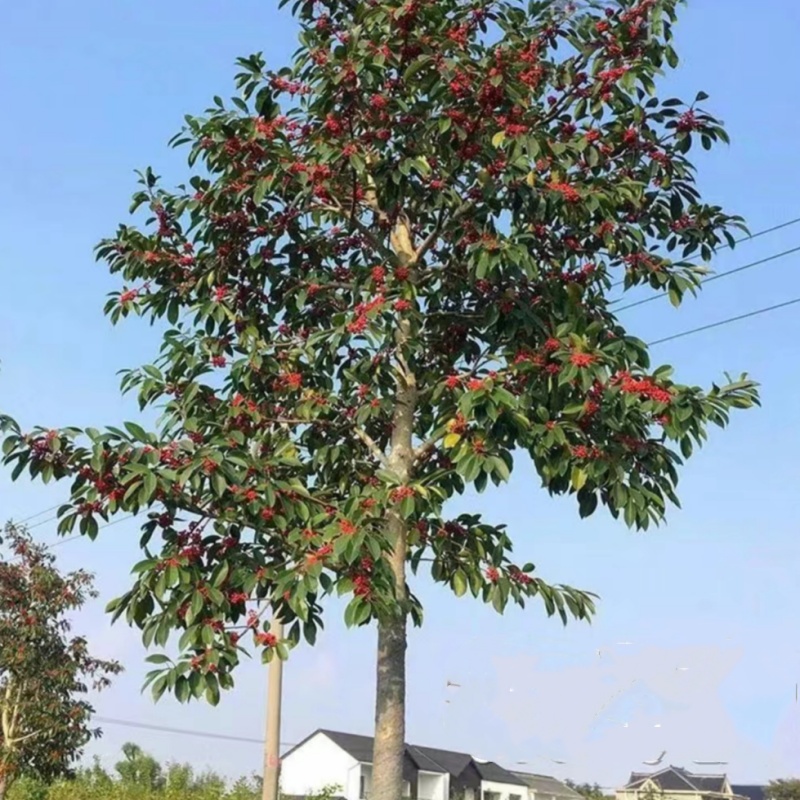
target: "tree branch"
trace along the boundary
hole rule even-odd
[[[366,225],[355,215],[351,215],[350,212],[337,203],[336,205],[322,204],[316,204],[311,208],[337,214],[351,220],[356,227],[372,244],[384,257],[390,260],[394,260],[394,253],[376,237],[372,230]]]
[[[356,436],[365,444],[372,454],[382,465],[386,465],[386,458],[384,453],[380,449],[375,441],[362,429],[356,426],[354,429]]]
[[[415,262],[421,259],[433,245],[439,236],[444,225],[444,214],[433,230],[426,238],[416,250],[414,258]],[[462,216],[474,207],[474,202],[470,200],[465,203],[458,209],[452,215],[448,222],[453,222]]]
[[[413,451],[414,466],[425,460],[436,448],[438,444],[442,439],[443,435],[432,437]]]

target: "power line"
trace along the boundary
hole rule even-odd
[[[78,534],[67,538],[59,540],[51,544],[46,546],[51,549],[76,540],[84,538],[84,534]],[[130,514],[99,526],[97,531],[102,530],[130,519],[136,516],[134,514]]]
[[[753,311],[696,328],[685,331],[646,343],[652,346],[684,337],[752,317],[770,312],[799,303],[800,303],[800,297],[788,301]]]
[[[265,742],[261,739],[193,730],[150,724],[129,720],[96,716],[92,718],[103,724],[121,726],[196,737],[257,744],[262,746]],[[293,746],[297,743],[281,742],[281,746]]]
[[[790,226],[800,222],[800,217],[798,217],[757,232],[751,235],[734,240],[734,244],[744,243],[759,237]],[[730,248],[731,244],[725,244],[716,248],[716,252],[725,249]],[[612,288],[623,284],[625,279],[623,279],[612,284]]]
[[[790,226],[800,222],[800,217],[798,217],[779,224],[775,226],[757,232],[749,236],[740,238],[733,243],[737,244],[742,243]],[[720,246],[717,250],[725,249],[730,247],[730,244],[725,244]]]
[[[709,277],[700,282],[701,286],[718,279],[724,278],[781,258],[793,253],[800,251],[800,246],[793,248],[773,255]],[[615,309],[615,313],[617,313],[664,298],[666,294],[663,293],[654,295]],[[619,298],[609,304],[612,305],[623,298]]]
[[[800,303],[800,297],[788,301],[759,309],[665,337],[648,342],[647,346],[653,346],[722,326],[777,310]],[[800,246],[792,249],[709,278],[701,283],[706,283],[719,278],[727,276],[800,250]],[[99,526],[98,531],[135,517],[134,513]],[[80,534],[53,543],[47,547],[53,548],[84,537]],[[28,528],[32,529],[56,520],[57,516],[37,523]],[[659,298],[655,297],[635,303],[618,310],[622,310]],[[60,506],[55,506],[26,519],[32,519]],[[785,223],[770,230],[775,230],[800,220],[800,219]],[[769,232],[764,231],[749,238]],[[26,521],[22,519],[21,524]]]
[[[58,516],[54,515],[33,525],[26,526],[28,530],[32,530],[43,525],[45,525],[58,520]]]
[[[16,524],[22,525],[29,521],[45,514],[53,511],[59,508],[61,504],[59,504],[43,510],[37,513],[18,521]]]

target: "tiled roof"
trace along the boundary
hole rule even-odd
[[[722,793],[725,787],[726,775],[697,775],[683,768],[671,765],[653,773],[640,773],[632,772],[625,789],[638,789],[648,780],[652,780],[662,791],[692,791],[714,793]],[[763,798],[758,798],[754,800],[763,800]]]
[[[411,745],[406,745],[406,750],[410,756],[417,764],[419,769],[427,771],[460,775],[472,761],[472,757],[468,754],[434,748]]]
[[[322,733],[333,741],[355,759],[360,762],[371,763],[373,755],[373,738],[371,737],[348,733],[328,730],[321,730],[317,733]]]
[[[747,798],[747,800],[764,800],[766,787],[762,785],[732,785],[732,790],[735,795]]]
[[[477,772],[483,780],[519,785],[525,785],[521,779],[494,762],[477,762],[468,754],[440,749],[406,744],[405,751],[404,778],[409,779],[415,770],[419,770],[459,776],[472,764]],[[371,763],[373,756],[373,737],[322,729],[314,732],[323,734],[345,751],[356,760],[362,763]],[[310,736],[284,755],[284,757],[304,744]]]
[[[475,766],[482,780],[521,786],[527,785],[522,779],[494,762],[480,762],[476,761]]]
[[[582,795],[566,784],[556,779],[555,777],[531,773],[515,772],[513,773],[522,780],[529,788],[533,789],[536,793],[553,796],[561,800],[582,800]]]

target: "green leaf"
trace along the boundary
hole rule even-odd
[[[153,654],[146,658],[146,662],[154,664],[161,664],[170,663],[171,659],[167,656],[163,654]]]
[[[510,476],[510,471],[505,461],[501,458],[497,456],[494,456],[490,459],[495,472],[505,481],[509,480]]]
[[[205,697],[208,703],[213,706],[219,705],[220,695],[219,685],[216,676],[212,673],[207,673],[205,676],[206,686],[205,693]]]
[[[138,424],[131,422],[125,422],[124,425],[133,438],[144,443],[148,442],[148,436],[145,430]]]
[[[155,474],[151,471],[144,475],[143,483],[146,500],[150,500],[156,492],[157,486],[157,479]]]
[[[586,471],[576,466],[572,468],[571,475],[571,485],[576,490],[580,490],[586,484],[588,477]]]
[[[157,702],[165,692],[168,684],[168,674],[164,674],[154,682],[151,690],[153,699]]]
[[[468,586],[468,580],[466,575],[463,570],[459,569],[453,574],[451,586],[457,597],[461,597],[466,593]]]

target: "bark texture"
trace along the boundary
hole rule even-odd
[[[407,634],[406,571],[407,524],[397,512],[391,512],[387,519],[387,532],[393,545],[389,558],[395,582],[396,601],[394,614],[384,614],[378,624],[377,682],[375,730],[372,782],[369,800],[401,800],[403,793],[403,775],[405,728],[406,662]],[[399,369],[397,398],[393,419],[393,433],[387,465],[404,483],[410,479],[414,457],[413,440],[413,425],[417,399],[417,390],[415,378],[402,353],[408,334],[407,327],[401,326],[397,333],[397,346]]]

